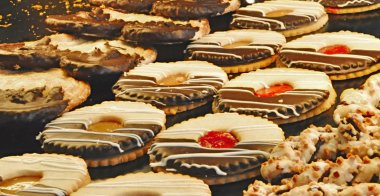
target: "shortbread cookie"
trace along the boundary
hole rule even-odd
[[[239,181],[257,176],[259,172],[260,164],[268,158],[270,150],[278,143],[284,139],[284,134],[278,126],[271,122],[264,119],[250,116],[241,115],[234,113],[225,113],[221,114],[209,114],[205,116],[189,120],[175,125],[160,133],[157,137],[149,152],[151,158],[150,165],[155,171],[176,172],[193,176],[202,179],[208,184],[213,185],[222,184]]]
[[[151,44],[154,43],[177,42],[181,42],[198,39],[203,36],[210,32],[210,28],[209,23],[207,19],[198,20],[182,21],[173,20],[159,16],[153,16],[141,14],[129,14],[123,13],[108,9],[104,9],[103,12],[110,15],[110,20],[115,21],[119,20],[123,20],[125,24],[122,30],[122,35],[125,40],[136,42],[147,43]]]
[[[177,0],[157,0],[153,5],[152,10],[153,14],[176,19],[184,20],[205,18],[222,15],[231,12],[236,11],[240,6],[240,0],[193,0],[189,1]]]
[[[213,104],[213,112],[234,112],[251,115],[265,117],[279,124],[290,123],[306,119],[319,114],[327,110],[335,103],[336,95],[335,91],[332,86],[331,82],[326,74],[319,72],[302,69],[278,68],[271,68],[273,69],[258,70],[254,72],[245,73],[226,83],[221,90],[219,90],[216,98]]]
[[[282,45],[286,42],[285,37],[281,34],[273,31],[255,30],[232,30],[228,31],[218,32],[205,36],[198,40],[194,41],[187,46],[186,53],[187,59],[196,60],[205,60],[221,67],[227,73],[240,73],[247,72],[261,68],[266,67],[275,61],[278,52]]]
[[[68,111],[85,101],[90,94],[90,88],[88,84],[76,80],[65,75],[63,71],[59,69],[51,69],[43,72],[4,72],[0,74],[0,124],[4,125],[8,123],[37,122],[45,123],[60,115],[63,111]]]
[[[45,152],[50,152],[68,154],[82,157],[87,163],[89,167],[108,166],[135,160],[135,159],[144,155],[149,147],[153,138],[160,130],[164,128],[165,118],[165,114],[160,110],[148,104],[136,102],[121,102],[109,101],[96,105],[84,107],[64,114],[63,116],[47,124],[45,130],[41,132],[38,138],[41,142]]]
[[[87,169],[86,163],[81,159],[76,157],[56,154],[25,154],[21,156],[13,156],[5,157],[0,159],[0,195],[50,195],[63,196],[68,195],[90,182],[90,178]]]
[[[210,63],[203,61],[179,61],[168,63],[153,63],[139,66],[129,72],[114,85],[113,90],[117,100],[139,101],[149,103],[165,111],[166,115],[173,115],[200,107],[213,101],[213,97],[226,81],[228,81],[226,73],[220,68]]]
[[[380,69],[380,39],[370,35],[346,31],[340,31],[342,32],[327,33],[308,35],[289,42],[284,45],[279,54],[277,65],[280,67],[293,67],[302,68],[325,72],[333,80],[341,80],[354,78],[369,74]]]
[[[101,6],[112,7],[112,8],[126,12],[141,13],[149,13],[151,10],[153,3],[157,0],[89,0],[89,3],[96,6]]]
[[[287,37],[295,36],[310,33],[316,31],[324,26],[328,20],[328,16],[324,10],[323,6],[318,3],[313,2],[293,1],[275,0],[277,1],[267,1],[263,3],[257,3],[241,8],[233,15],[233,19],[230,25],[234,28],[255,29],[261,29],[277,31],[282,33]]]
[[[335,1],[327,0],[312,0],[318,2],[324,6],[326,10],[327,13],[336,14],[346,14],[364,12],[373,10],[378,9],[380,8],[380,1],[376,0],[333,0]]]
[[[177,195],[200,196],[211,196],[211,192],[209,188],[206,184],[200,180],[189,176],[177,174],[157,173],[137,173],[120,176],[102,181],[93,182],[73,193],[72,196],[102,195],[114,196],[125,195]]]

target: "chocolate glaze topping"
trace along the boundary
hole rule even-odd
[[[147,13],[151,11],[152,5],[156,0],[89,0],[90,3],[96,6],[99,6],[104,5],[108,7],[112,7],[112,8],[121,10],[121,11],[137,13]]]
[[[153,5],[152,11],[154,14],[170,18],[178,19],[183,20],[195,19],[206,18],[212,16],[220,15],[224,13],[226,8],[229,6],[229,2],[221,0],[189,0],[185,1],[181,0],[158,0]]]
[[[327,0],[313,0],[320,3],[326,7],[343,8],[347,8],[358,7],[367,6],[375,4],[380,3],[380,0],[333,0],[335,1]]]

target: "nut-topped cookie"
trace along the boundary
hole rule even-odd
[[[327,110],[335,103],[336,95],[335,91],[332,86],[331,81],[325,73],[302,69],[288,68],[274,68],[270,69],[258,70],[254,72],[246,73],[226,83],[218,92],[218,94],[213,104],[213,112],[234,112],[251,115],[265,117],[277,123],[281,124],[299,121],[319,114]]]
[[[68,195],[90,182],[90,177],[87,170],[87,165],[82,159],[72,156],[53,154],[25,154],[21,156],[11,156],[0,158],[0,195],[46,195],[63,196]]]
[[[160,110],[148,104],[136,102],[120,102],[110,101],[99,104],[85,107],[66,113],[61,117],[47,124],[45,130],[41,132],[37,139],[39,139],[45,152],[53,152],[73,155],[82,157],[87,163],[89,167],[108,166],[135,160],[135,159],[144,155],[149,147],[154,136],[164,128],[165,118],[165,114]]]
[[[175,172],[186,174],[202,179],[208,184],[212,185],[229,183],[242,180],[256,176],[259,172],[260,164],[268,158],[268,153],[276,144],[284,139],[283,131],[276,124],[261,118],[236,114],[237,113],[223,113],[219,114],[209,114],[203,117],[194,118],[175,125],[160,133],[157,137],[149,152],[151,160],[150,166],[156,171]]]
[[[216,32],[205,36],[189,44],[185,52],[188,59],[195,60],[202,60],[207,61],[219,66],[227,73],[240,73],[254,70],[268,66],[275,61],[278,52],[281,46],[286,42],[285,37],[281,34],[273,31],[257,30],[250,30],[235,30]]]
[[[284,45],[279,53],[279,56],[277,66],[282,67],[291,67],[302,68],[325,72],[333,80],[341,80],[359,77],[367,75],[380,69],[380,39],[370,35],[360,33],[345,31],[340,32],[324,33],[319,34],[307,35],[295,40],[289,42]]]
[[[316,31],[324,26],[328,20],[328,16],[324,10],[324,7],[318,3],[312,2],[281,0],[277,0],[275,1],[266,1],[263,3],[257,3],[238,9],[234,15],[231,24],[232,28],[255,29],[261,29],[277,31],[282,33],[286,37],[301,35]]]

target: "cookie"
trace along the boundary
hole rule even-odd
[[[318,2],[324,6],[326,10],[327,13],[336,14],[347,14],[364,12],[379,9],[380,7],[380,2],[377,0],[336,0],[332,1],[328,0],[313,0],[317,2]]]
[[[328,16],[324,10],[323,6],[318,3],[313,2],[291,1],[275,0],[277,1],[267,1],[263,3],[257,3],[238,9],[234,15],[231,24],[232,28],[255,29],[260,29],[277,31],[282,33],[286,37],[290,37],[310,33],[316,31],[324,26],[328,20]]]
[[[241,115],[234,113],[224,113],[220,114],[209,114],[205,116],[188,120],[175,125],[160,133],[156,138],[154,143],[149,151],[151,161],[150,164],[154,171],[176,172],[193,176],[203,180],[210,185],[224,184],[239,181],[257,176],[259,172],[260,164],[268,158],[270,150],[278,143],[284,139],[284,134],[280,128],[275,124],[264,119],[250,116]]]
[[[58,32],[71,34],[79,36],[91,37],[98,38],[104,38],[111,39],[119,37],[121,35],[121,31],[125,23],[121,20],[113,20],[109,14],[105,14],[102,9],[94,9],[91,11],[80,11],[76,13],[72,14],[64,15],[48,15],[45,20],[46,25],[49,30]]]
[[[183,20],[196,19],[207,18],[222,15],[231,12],[236,11],[240,6],[240,0],[194,0],[190,1],[176,0],[158,0],[153,4],[152,11],[153,14],[175,19]]]
[[[319,72],[301,69],[289,68],[271,68],[273,69],[258,70],[254,72],[245,73],[226,83],[221,90],[219,90],[213,104],[213,112],[238,112],[236,113],[265,117],[279,124],[290,123],[306,119],[319,114],[327,110],[335,103],[336,95],[335,91],[332,86],[331,82],[326,74]]]
[[[157,0],[89,0],[89,3],[95,6],[104,6],[114,8],[114,9],[126,12],[133,13],[149,13],[151,10],[153,3]]]
[[[90,182],[90,178],[87,169],[86,163],[81,159],[76,157],[56,154],[25,154],[21,156],[14,156],[4,157],[0,159],[0,195],[58,195],[63,196],[68,195]]]
[[[64,112],[72,109],[85,101],[90,94],[90,88],[88,84],[76,80],[65,75],[63,71],[59,69],[51,69],[43,72],[4,72],[0,73],[0,124],[5,125],[10,123],[37,122],[45,123],[58,116]]]
[[[210,32],[210,28],[209,23],[207,19],[195,20],[183,21],[173,20],[159,16],[155,16],[140,14],[129,14],[123,13],[108,9],[104,9],[103,12],[110,15],[111,20],[123,20],[125,24],[122,30],[122,37],[126,40],[134,42],[145,43],[152,44],[152,43],[183,42],[191,40],[196,40]]]
[[[260,30],[231,30],[229,31],[217,32],[205,36],[189,44],[185,52],[188,60],[202,60],[207,61],[219,66],[227,73],[238,73],[247,72],[268,66],[275,61],[278,52],[280,48],[286,41],[284,36],[276,32]]]
[[[106,80],[111,80],[114,82],[119,78],[122,73],[129,70],[139,64],[144,64],[154,62],[156,58],[157,54],[154,49],[128,45],[126,42],[119,40],[96,40],[94,41],[81,39],[67,34],[57,34],[49,36],[51,40],[50,45],[57,47],[57,54],[61,57],[60,66],[64,70],[71,76],[77,79],[88,81],[90,82],[97,81],[101,78],[103,83]]]
[[[342,31],[340,32],[326,33],[307,35],[295,40],[289,42],[284,45],[279,53],[279,56],[277,64],[278,67],[291,67],[302,68],[325,72],[333,80],[342,80],[360,77],[374,72],[380,69],[380,39],[370,35],[346,31]]]
[[[72,194],[72,196],[101,195],[117,196],[118,195],[183,195],[183,194],[191,196],[211,196],[211,192],[208,186],[198,179],[189,176],[177,174],[155,173],[133,173],[135,174],[130,174],[91,183]]]
[[[168,63],[153,63],[139,66],[130,71],[113,86],[113,91],[117,100],[123,100],[144,102],[149,103],[163,110],[168,115],[174,115],[178,113],[185,112],[202,106],[212,102],[213,97],[216,93],[228,79],[226,73],[220,68],[210,63],[202,61],[179,61]]]
[[[153,138],[160,130],[164,128],[165,116],[163,112],[148,104],[136,102],[120,102],[110,101],[95,105],[84,107],[67,113],[47,124],[44,131],[41,132],[37,139],[41,141],[44,152],[50,152],[68,154],[81,157],[85,160],[89,167],[108,166],[135,160],[135,159],[144,155],[150,145]]]

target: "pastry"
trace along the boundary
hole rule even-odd
[[[270,69],[258,70],[254,72],[245,73],[234,79],[226,83],[218,92],[213,104],[213,112],[234,112],[251,115],[265,117],[279,124],[290,123],[306,119],[319,114],[330,108],[335,102],[336,94],[327,75],[321,72],[312,71],[303,69],[287,68],[274,68]]]
[[[64,112],[72,109],[85,101],[90,94],[90,88],[88,84],[76,80],[65,75],[63,71],[59,69],[52,69],[42,72],[7,72],[3,71],[0,75],[0,124],[5,125],[10,123],[19,124],[25,122],[38,122],[45,123],[58,116]]]
[[[220,68],[210,63],[202,61],[180,61],[168,63],[153,63],[139,66],[129,72],[114,85],[113,90],[117,100],[139,101],[149,103],[163,110],[168,115],[175,115],[182,112],[187,112],[212,102],[213,97],[216,93],[228,79],[226,73]]]
[[[205,116],[188,120],[175,125],[160,133],[156,138],[154,143],[149,151],[150,159],[151,157],[150,165],[154,171],[172,172],[176,172],[193,176],[204,180],[207,184],[212,185],[222,184],[239,181],[257,176],[259,172],[260,164],[268,158],[270,150],[278,143],[284,139],[284,134],[278,126],[267,120],[255,117],[236,114],[237,113],[223,113],[219,114],[209,114]]]
[[[342,31],[340,32],[326,33],[310,35],[305,36],[289,42],[285,44],[279,53],[279,56],[277,66],[282,67],[293,67],[309,69],[325,72],[333,80],[342,80],[360,77],[374,72],[380,69],[380,39],[370,35],[346,31]]]
[[[332,1],[328,0],[312,0],[318,2],[324,6],[325,8],[327,13],[336,14],[347,14],[363,12],[374,10],[380,8],[380,2],[377,0],[336,0]]]
[[[175,19],[184,20],[206,18],[222,15],[231,12],[236,11],[240,6],[240,0],[192,0],[188,1],[178,0],[158,0],[153,3],[152,12],[153,14]]]
[[[238,73],[247,72],[261,68],[266,67],[275,61],[278,52],[281,47],[286,41],[284,36],[276,32],[260,30],[231,30],[229,31],[217,32],[205,36],[189,44],[185,52],[188,59],[195,60],[204,60],[219,66],[227,73]]]
[[[121,195],[176,195],[199,196],[211,196],[211,192],[209,188],[206,184],[200,180],[189,176],[177,174],[155,173],[133,173],[135,174],[130,174],[91,183],[72,194],[72,196],[102,195],[116,196]]]
[[[103,6],[114,8],[114,9],[126,12],[141,13],[149,13],[151,10],[153,3],[157,0],[89,0],[89,3],[96,6]]]
[[[160,130],[164,128],[165,116],[163,112],[148,104],[136,102],[120,102],[110,101],[99,104],[85,107],[69,112],[47,124],[45,130],[41,132],[37,139],[41,141],[43,150],[46,152],[69,154],[82,157],[85,160],[89,167],[108,166],[135,160],[135,159],[144,155],[149,147],[153,138]]]
[[[0,195],[50,195],[63,196],[68,195],[90,182],[90,177],[88,173],[86,163],[81,159],[76,157],[56,154],[25,154],[21,156],[14,156],[4,157],[0,159]]]
[[[260,29],[277,31],[282,33],[286,37],[296,36],[313,32],[323,27],[328,22],[328,16],[324,10],[323,6],[318,3],[312,2],[275,0],[277,1],[267,1],[263,3],[257,3],[238,9],[234,15],[231,24],[232,28],[255,29]]]

